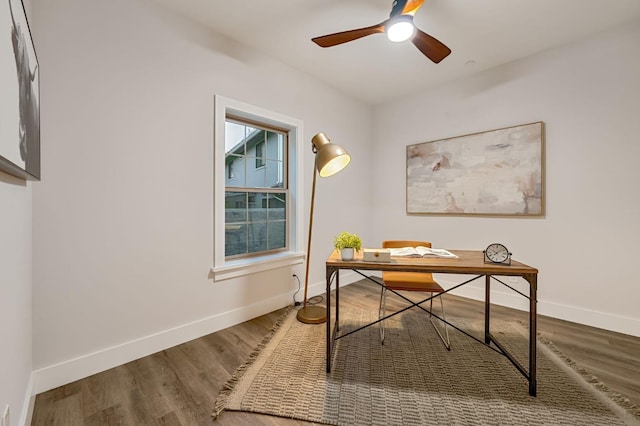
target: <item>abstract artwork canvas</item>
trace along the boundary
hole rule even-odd
[[[408,214],[504,215],[515,216],[542,216],[544,212],[544,124],[540,122],[526,124],[406,146],[406,209]]]
[[[0,167],[3,171],[25,179],[40,180],[40,119],[39,74],[38,63],[23,3],[19,0],[0,0]]]

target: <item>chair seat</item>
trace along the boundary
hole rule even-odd
[[[395,290],[420,291],[438,293],[445,291],[433,278],[431,273],[403,272],[389,272],[385,271],[382,278],[386,287]]]
[[[435,281],[431,273],[409,272],[383,271],[382,275],[383,281],[383,285],[381,290],[379,314],[381,344],[384,344],[384,320],[386,316],[386,297],[388,288],[395,291],[412,291],[434,293],[444,293],[444,289]],[[435,330],[445,346],[447,350],[451,349],[448,330],[445,315],[444,304],[442,299],[443,295],[440,295],[439,299],[446,338],[435,324],[432,317],[433,297],[430,298],[429,307],[429,319]],[[393,240],[385,240],[382,244],[382,248],[392,248],[413,247],[420,246],[431,247],[431,243],[427,241]],[[423,309],[420,303],[416,304],[414,302],[413,306],[417,306]],[[410,300],[403,297],[408,302]]]

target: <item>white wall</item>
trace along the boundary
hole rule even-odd
[[[17,425],[24,405],[29,404],[30,384],[32,349],[31,333],[32,329],[32,311],[31,298],[32,275],[31,271],[32,261],[32,184],[0,171],[0,334],[2,338],[0,345],[0,417],[4,414],[5,407],[9,404],[10,410],[11,425]]]
[[[389,171],[385,180],[379,180],[373,194],[374,206],[374,239],[419,237],[431,240],[436,247],[480,250],[493,242],[503,242],[513,251],[515,259],[539,268],[539,313],[640,336],[640,288],[638,284],[638,242],[640,238],[640,192],[637,187],[640,177],[638,162],[640,155],[640,22],[582,42],[537,55],[394,103],[377,107],[374,112],[374,148],[372,169]],[[406,145],[515,125],[544,120],[546,127],[546,215],[542,218],[501,218],[434,216],[406,216],[405,211],[405,156]],[[515,306],[522,306],[506,296],[500,300]],[[453,283],[452,277],[442,276],[444,282]],[[478,295],[471,288],[466,295]]]
[[[0,343],[0,416],[4,415],[6,407],[9,406],[10,425],[18,425],[25,421],[31,401],[32,385],[31,377],[32,367],[32,188],[39,183],[28,182],[0,171],[0,335],[2,339]],[[29,22],[31,23],[30,0],[23,1]],[[3,79],[10,77],[2,75]]]
[[[371,109],[302,74],[234,42],[164,11],[153,2],[119,0],[104,2],[75,0],[35,1],[36,40],[41,69],[42,129],[42,182],[34,191],[34,363],[37,393],[50,388],[289,304],[297,286],[292,271],[304,279],[303,264],[216,283],[208,276],[213,257],[212,213],[213,187],[213,96],[221,95],[303,120],[309,150],[305,154],[305,212],[308,212],[312,161],[310,138],[320,130],[349,150],[355,160],[344,172],[318,183],[311,275],[315,293],[324,290],[324,258],[331,252],[332,237],[344,228],[365,234],[370,230],[366,207],[370,204],[369,193],[358,183],[366,181],[370,160],[366,144],[370,139]],[[339,221],[333,214],[336,204],[348,204]]]
[[[164,11],[147,0],[99,2],[59,0],[34,3],[34,34],[41,69],[42,131],[42,181],[33,190],[33,359],[37,393],[288,304],[297,282],[291,278],[292,271],[304,279],[302,265],[214,283],[208,273],[213,259],[212,210],[212,174],[213,96],[218,94],[304,120],[306,140],[321,130],[350,151],[354,160],[344,172],[318,182],[311,274],[312,294],[323,290],[324,262],[334,235],[345,229],[362,235],[365,246],[375,246],[382,238],[425,236],[441,247],[480,249],[494,241],[505,241],[518,259],[540,268],[540,313],[640,335],[633,267],[639,199],[633,187],[640,172],[633,167],[639,148],[634,142],[640,132],[637,76],[640,70],[638,25],[515,63],[399,102],[371,109],[304,75],[243,46]],[[404,157],[407,144],[535,121],[545,121],[547,138],[547,215],[537,220],[464,217],[407,217],[404,212]],[[307,213],[313,159],[310,150],[305,155]],[[622,250],[618,258],[603,257],[594,247],[611,246]],[[0,226],[14,233],[12,240],[22,241],[26,231],[15,230],[2,215]],[[367,184],[371,170],[387,170],[373,187]],[[12,216],[30,212],[23,199]],[[0,191],[17,191],[12,185]]]

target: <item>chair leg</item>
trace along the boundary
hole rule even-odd
[[[429,315],[431,319],[433,307],[433,299],[430,299],[430,304]],[[433,292],[431,292],[430,294],[429,292],[430,297],[433,297]]]
[[[438,335],[442,341],[447,350],[451,350],[450,340],[449,338],[448,327],[446,322],[444,324],[444,328],[446,340],[442,333],[438,328],[433,320],[433,319],[430,313],[430,321]],[[446,321],[446,318],[442,296],[439,296],[441,307],[442,314],[442,318]],[[433,299],[432,298],[430,306],[432,307],[432,303]],[[433,296],[433,293],[430,294]]]
[[[379,310],[379,319],[383,318],[386,314],[386,287],[383,286],[381,289],[380,301]],[[384,344],[384,321],[380,321],[379,323],[380,329],[380,338],[381,344]]]

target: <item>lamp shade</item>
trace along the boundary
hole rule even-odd
[[[331,142],[324,133],[317,133],[312,139],[313,148],[316,153],[316,165],[318,172],[321,177],[328,177],[339,172],[349,164],[351,158],[344,148]]]

